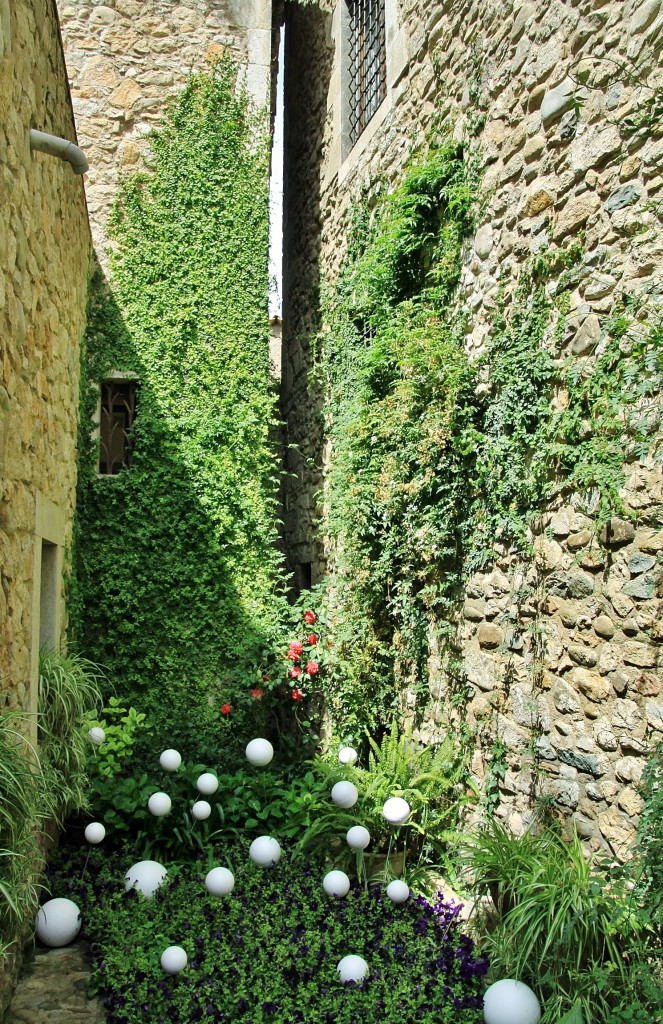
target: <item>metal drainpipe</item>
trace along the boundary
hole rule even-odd
[[[39,151],[59,158],[69,162],[75,174],[81,175],[87,171],[89,166],[84,153],[78,146],[66,139],[42,132],[35,129],[30,129],[30,145],[31,151]]]

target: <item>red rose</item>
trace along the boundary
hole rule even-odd
[[[252,700],[257,700],[261,699],[264,695],[264,690],[259,687],[251,689],[250,693]]]
[[[299,641],[291,641],[289,645],[288,658],[289,660],[296,661],[303,652],[303,643]]]
[[[298,689],[293,689],[292,693],[292,697],[293,701],[302,701],[304,694]]]
[[[318,641],[318,637],[316,633],[311,633],[307,638],[307,643],[311,646],[315,645]]]
[[[294,679],[298,679],[302,671],[294,665],[289,671],[290,678]]]
[[[309,625],[314,625],[316,621],[316,617],[315,613],[311,610],[307,610],[304,614],[303,618],[305,623]]]
[[[228,716],[231,712],[231,705],[227,703],[224,703],[221,707],[220,709],[222,714]]]
[[[319,665],[316,661],[312,660],[307,663],[305,670],[309,675],[314,675],[318,674],[319,670]]]

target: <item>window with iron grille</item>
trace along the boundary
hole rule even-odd
[[[350,69],[349,123],[350,145],[354,145],[386,96],[386,67],[385,0],[348,0],[350,28]]]
[[[101,385],[100,448],[99,471],[100,475],[117,475],[121,470],[130,466],[132,459],[132,447],[131,432],[135,418],[137,381],[120,379],[103,381]]]

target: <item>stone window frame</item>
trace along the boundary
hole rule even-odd
[[[39,654],[43,642],[58,650],[63,640],[65,621],[64,588],[64,555],[66,535],[66,518],[64,512],[45,495],[37,490],[35,500],[35,524],[32,542],[33,555],[32,576],[32,631],[30,652],[29,739],[36,744],[39,686]],[[48,549],[48,578],[41,579],[45,563],[44,549]],[[42,592],[48,586],[48,594]]]

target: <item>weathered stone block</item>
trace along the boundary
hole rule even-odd
[[[599,673],[583,668],[577,668],[572,670],[571,677],[572,681],[588,699],[596,703],[604,702],[611,694],[611,688],[609,684]]]
[[[599,533],[599,540],[605,546],[611,548],[617,548],[632,542],[635,537],[635,529],[632,523],[614,516],[605,524]]]

